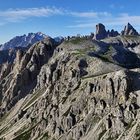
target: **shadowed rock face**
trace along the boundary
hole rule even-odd
[[[107,33],[104,25],[100,23],[97,25],[96,26],[96,33],[94,37],[94,39],[99,40],[103,39],[107,37]]]
[[[125,27],[123,31],[122,30],[121,35],[140,35],[138,33],[129,22]]]
[[[1,80],[3,80],[1,83],[1,85],[5,91],[6,92],[2,93],[3,98],[2,99],[1,110],[3,107],[4,111],[0,113],[2,114],[1,115],[6,111],[9,110],[16,104],[18,100],[24,97],[31,91],[32,91],[36,84],[36,78],[40,70],[42,65],[48,61],[49,59],[53,54],[53,52],[56,46],[56,44],[54,40],[50,38],[48,38],[42,42],[38,42],[38,43],[34,45],[24,54],[22,50],[17,51],[15,60],[14,62],[10,64],[10,63],[3,64],[1,68]],[[8,79],[7,80],[10,80],[10,83],[7,85],[6,81],[5,82],[4,77],[8,76],[9,75]],[[6,89],[8,85],[8,89],[6,91]]]
[[[34,140],[83,140],[110,140],[127,140],[131,139],[136,140],[140,139],[140,76],[140,63],[135,64],[140,60],[138,54],[129,50],[125,43],[126,42],[136,48],[140,40],[139,37],[127,38],[127,36],[118,36],[116,37],[108,37],[100,41],[82,37],[75,37],[65,41],[59,45],[53,38],[47,38],[33,45],[27,50],[19,49],[16,53],[15,59],[11,63],[7,62],[1,64],[0,67],[0,138],[4,138],[7,140],[21,140],[25,139]],[[105,30],[104,26],[100,25],[102,29],[102,31]],[[131,64],[131,68],[127,66]]]
[[[96,25],[96,32],[93,39],[98,40],[104,39],[108,37],[114,37],[118,35],[120,34],[118,32],[113,30],[113,28],[110,32],[109,29],[107,32],[104,25],[100,23]]]
[[[113,28],[110,32],[108,29],[107,35],[108,33],[108,37],[115,37],[119,35],[120,34],[116,31],[114,31]]]

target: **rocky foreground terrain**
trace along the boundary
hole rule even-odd
[[[119,32],[113,30],[107,32],[103,24],[98,24],[96,27],[96,32],[94,35],[81,37],[69,37],[61,43],[56,42],[53,38],[47,37],[27,48],[16,48],[12,54],[10,50],[4,50],[0,52],[0,134],[0,139],[3,140],[140,140],[140,37],[138,32],[129,23],[120,34]],[[3,54],[9,54],[2,59]]]

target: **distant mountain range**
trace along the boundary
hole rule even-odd
[[[6,50],[14,48],[24,48],[30,46],[39,41],[41,41],[45,39],[46,38],[51,37],[41,32],[36,32],[38,33],[28,33],[28,35],[24,35],[26,34],[19,36],[17,36],[13,38],[9,41],[1,45],[0,46],[0,50]],[[133,27],[130,23],[127,24],[124,29],[121,33],[117,33],[119,32],[113,30],[113,29],[110,31],[105,29],[105,26],[101,23],[100,23],[96,25],[96,32],[93,37],[93,39],[98,40],[99,40],[111,37],[115,37],[119,35],[139,35],[139,34]],[[53,38],[57,43],[61,43],[64,39],[64,37],[60,36]]]
[[[41,41],[46,38],[50,36],[45,35],[44,33],[38,32],[36,33],[28,33],[28,35],[25,35],[25,34],[21,36],[17,36],[13,38],[9,41],[1,45],[0,46],[0,50],[6,50],[14,48],[18,48],[22,47],[22,48],[30,46],[39,41]],[[58,37],[54,38],[56,42],[61,42],[63,38],[64,37]]]

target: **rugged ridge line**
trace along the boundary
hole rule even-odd
[[[130,30],[128,34],[118,35],[110,35],[114,37],[107,36],[111,32],[106,32],[105,28],[102,24],[97,27],[102,27],[106,35],[105,36],[100,29],[97,33],[104,35],[103,37],[94,40],[92,36],[76,37],[69,37],[60,44],[53,39],[48,37],[43,40],[36,43],[26,50],[18,49],[14,60],[10,62],[5,61],[0,66],[0,139],[11,140],[63,140],[107,140],[111,139],[116,140],[136,140],[140,139],[140,88],[139,84],[140,80],[140,68],[139,47],[140,39],[139,35],[130,34]]]

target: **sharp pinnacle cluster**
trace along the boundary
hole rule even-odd
[[[115,32],[113,28],[110,32],[109,29],[107,32],[104,25],[100,23],[96,25],[96,32],[94,38],[95,39],[99,40],[109,37],[115,37],[119,35],[136,35],[136,36],[140,34],[133,28],[133,26],[129,23],[127,24],[124,29],[120,34],[116,31]]]

